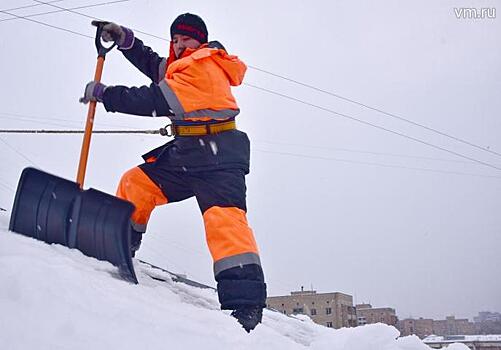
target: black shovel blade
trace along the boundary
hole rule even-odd
[[[131,203],[92,188],[79,193],[75,200],[70,218],[70,225],[68,233],[68,246],[79,250],[86,255],[109,262],[118,267],[122,277],[130,282],[138,283],[134,270],[130,249],[130,220],[134,207]]]
[[[18,186],[11,216],[9,230],[50,243],[57,243],[72,248],[76,248],[88,256],[107,261],[118,267],[122,278],[134,283],[138,283],[135,274],[130,251],[130,218],[134,208],[131,203],[105,193],[92,189],[82,191],[77,183],[55,176],[33,168],[24,168]]]
[[[55,243],[67,245],[67,239],[66,235],[69,222],[69,213],[75,198],[80,191],[79,186],[75,183],[33,168],[28,167],[24,169],[21,175],[16,194],[9,226],[9,230],[50,243]]]

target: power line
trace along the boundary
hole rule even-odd
[[[27,5],[19,7],[7,9],[0,10],[1,11],[13,11],[23,9],[37,7],[42,5],[38,4],[33,4],[31,5]],[[53,3],[65,1],[66,0],[55,0],[48,2],[49,3]]]
[[[371,151],[355,149],[344,148],[336,147],[325,147],[313,145],[308,145],[291,143],[275,142],[259,140],[254,140],[254,142],[258,142],[276,145],[289,146],[307,148],[320,149],[332,151],[339,151],[352,153],[367,154],[379,156],[386,156],[404,158],[408,158],[422,160],[426,160],[446,162],[468,164],[475,164],[470,161],[447,159],[430,157],[405,154],[392,153]]]
[[[0,118],[1,119],[7,119],[25,121],[35,121],[41,123],[39,124],[53,125],[65,127],[68,126],[63,124],[58,123],[46,122],[44,121],[40,122],[40,120],[51,120],[65,122],[73,124],[78,124],[80,125],[86,121],[84,120],[80,121],[60,118],[53,118],[42,116],[33,116],[14,113],[10,113],[0,112]],[[93,124],[97,126],[120,127],[127,128],[129,126],[104,123],[98,121]]]
[[[459,175],[464,176],[481,177],[488,178],[501,179],[501,176],[489,175],[475,174],[444,170],[439,170],[435,169],[414,167],[402,166],[386,164],[374,162],[357,161],[353,160],[338,158],[331,157],[313,156],[289,152],[285,152],[262,150],[253,148],[256,150],[263,153],[267,153],[280,155],[296,157],[308,159],[312,159],[332,161],[342,162],[352,164],[367,165],[380,167],[420,171],[437,173]]]
[[[271,94],[272,94],[312,107],[322,110],[335,115],[355,121],[362,124],[366,125],[391,133],[414,141],[434,148],[477,163],[493,168],[497,170],[501,170],[501,167],[496,166],[456,152],[430,143],[414,137],[371,123],[346,114],[340,113],[330,109],[311,103],[305,101],[294,97],[271,90],[247,83],[242,84]]]
[[[373,107],[363,103],[317,87],[282,75],[277,74],[255,66],[248,65],[248,67],[255,70],[308,88],[357,105],[382,114],[408,123],[449,138],[462,143],[489,153],[501,156],[501,153],[496,152],[463,139],[444,132],[413,121],[411,120],[395,114],[387,112],[379,108]],[[97,6],[119,2],[128,1],[130,0],[119,0],[96,5],[84,6],[77,8],[66,8],[51,4],[58,1],[46,2],[38,0],[32,0],[42,5],[47,5],[59,9],[57,12],[65,11],[92,19],[99,19],[73,10],[89,7]],[[170,40],[135,29],[133,31],[168,42]]]
[[[0,182],[0,188],[2,188],[7,191],[10,192],[15,193],[16,191],[15,189],[9,186],[2,182]]]
[[[469,161],[448,159],[444,159],[412,155],[389,153],[344,148],[326,147],[311,145],[296,144],[296,143],[275,142],[262,140],[254,140],[254,142],[258,142],[277,145],[288,146],[303,147],[345,152],[366,154],[406,158],[425,160],[448,162],[454,163],[473,164]],[[0,115],[3,115],[12,116],[16,118],[2,117],[0,116],[0,120],[4,118],[9,119],[27,121],[40,121],[41,117],[10,113],[0,112]],[[74,120],[56,118],[42,117],[44,119],[49,120],[62,121],[81,124]],[[116,125],[100,123],[95,122],[95,125],[110,126],[116,127]],[[59,126],[67,126],[62,124],[45,122],[42,124],[49,124]],[[11,131],[12,129],[3,129],[7,132],[13,133],[18,131]],[[28,133],[36,133],[34,129]],[[69,130],[60,130],[63,132]],[[128,126],[120,126],[125,128]],[[140,129],[132,129],[136,131]],[[50,133],[54,133],[51,129]],[[23,133],[21,131],[17,133]]]
[[[19,16],[15,14],[2,10],[0,10],[1,13],[5,13],[5,14],[13,16],[19,19],[22,19],[48,27],[70,33],[80,36],[92,39],[94,39],[93,37],[74,31],[64,28],[53,25],[43,22],[31,19],[24,16]]]
[[[2,180],[0,177],[0,188],[1,186],[4,190],[8,190],[10,192],[15,193],[16,191],[16,190],[5,182],[3,178]]]
[[[25,118],[15,117],[16,118],[8,117],[0,117],[0,119],[5,119],[21,121],[26,121],[39,123],[45,125],[52,125],[62,127],[66,127],[68,126],[60,123],[49,122],[45,121],[40,121],[40,119],[29,118]],[[76,123],[76,120],[75,122],[72,123]]]
[[[95,17],[88,16],[82,13],[76,12],[72,10],[76,10],[83,9],[102,6],[111,4],[127,2],[131,0],[118,0],[101,3],[94,4],[81,6],[70,8],[65,8],[51,4],[58,1],[49,2],[45,2],[34,0],[39,4],[33,5],[30,7],[36,6],[40,6],[45,5],[53,7],[59,9],[57,10],[37,13],[35,14],[20,16],[18,17],[28,18],[40,16],[57,13],[66,12],[70,12],[84,16],[89,18],[96,19]],[[8,18],[6,19],[0,20],[0,22],[4,22],[9,21],[20,19],[21,18]],[[0,11],[5,13],[13,10],[0,10]],[[12,13],[8,13],[9,15],[14,16]]]
[[[87,8],[106,5],[110,4],[126,2],[131,1],[129,0],[119,0],[111,1],[103,3],[99,3],[94,5],[90,5],[72,8],[67,8],[55,5],[49,2],[47,2],[36,0],[31,0],[43,5],[47,5],[58,9],[61,10],[56,12],[68,12],[72,13],[91,19],[98,19],[98,18],[79,12],[74,11],[74,10]]]
[[[332,92],[319,88],[315,86],[298,81],[254,66],[249,65],[248,67],[253,69],[264,73],[296,84],[337,98],[351,103],[365,108],[402,121],[438,134],[446,137],[489,153],[501,156],[501,153],[496,152],[463,139],[444,132],[427,126],[413,121],[395,114],[387,112],[381,109],[373,107],[368,105]]]
[[[22,153],[8,143],[4,140],[1,138],[0,137],[0,142],[4,143],[5,145],[21,157],[33,165],[39,167],[37,164]]]
[[[340,116],[347,118],[351,120],[383,130],[400,136],[429,146],[469,160],[501,171],[501,168],[485,162],[472,158],[456,152],[430,143],[402,133],[368,122],[362,120],[357,118],[328,109],[293,97],[264,88],[247,83],[244,83],[244,85],[272,94],[307,105]],[[8,14],[34,22],[43,25],[69,32],[78,35],[90,38],[92,37],[62,28],[54,26],[41,22],[8,13]],[[85,16],[88,16],[65,8],[61,8],[66,11]],[[58,6],[48,4],[51,6],[59,8]],[[37,0],[34,0],[40,3],[47,4]],[[0,11],[1,13],[6,11]]]
[[[94,19],[101,20],[100,18],[95,17],[79,12],[73,10],[85,8],[88,6],[77,8],[67,8],[54,5],[49,2],[45,2],[37,0],[32,0],[38,2],[39,4],[43,4],[59,9],[59,11],[52,11],[55,12],[68,12],[82,16],[90,19]],[[158,36],[144,32],[134,28],[131,28],[133,31],[158,39],[166,41],[170,41],[166,39],[159,36]],[[130,0],[120,0],[118,1],[114,1],[103,4],[108,4],[120,2],[129,1]]]
[[[388,168],[392,168],[422,171],[440,173],[459,175],[479,177],[496,178],[501,179],[501,176],[494,176],[459,172],[415,167],[391,165],[381,163],[373,162],[358,161],[338,158],[317,156],[312,156],[290,152],[269,151],[265,150],[255,149],[259,152],[290,156],[313,159],[325,160],[342,162],[356,164],[376,166]],[[31,130],[27,129],[23,130],[11,129],[0,129],[0,133],[19,133],[38,134],[42,133],[51,134],[80,134],[84,133],[84,130]],[[100,134],[159,134],[159,130],[93,130],[93,133]],[[365,153],[375,153],[373,152],[362,152]]]

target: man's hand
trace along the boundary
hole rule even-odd
[[[134,33],[128,28],[124,27],[112,22],[107,22],[109,23],[103,25],[101,37],[103,41],[108,42],[115,42],[120,49],[127,49],[131,48],[134,42]],[[103,22],[96,21],[92,21],[92,25],[97,25]]]
[[[79,99],[79,102],[82,103],[86,104],[91,101],[93,101],[102,102],[105,89],[107,88],[107,86],[101,83],[94,81],[90,81],[92,82],[87,83],[86,88],[85,86],[84,96]]]

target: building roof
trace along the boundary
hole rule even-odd
[[[445,343],[466,342],[501,342],[501,335],[463,335],[441,336],[431,335],[422,340],[425,344],[441,343]]]
[[[288,297],[312,297],[323,296],[346,297],[353,298],[353,296],[345,293],[339,292],[337,292],[317,293],[317,291],[311,290],[306,290],[302,291],[294,291],[290,292],[290,295],[270,296],[267,297],[267,299],[281,298]]]

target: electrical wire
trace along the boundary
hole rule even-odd
[[[316,108],[330,113],[336,115],[385,131],[414,141],[457,156],[497,170],[501,170],[501,168],[486,162],[481,161],[476,159],[442,147],[434,145],[430,143],[411,136],[365,121],[348,115],[333,111],[333,110],[310,103],[284,94],[264,88],[254,85],[245,82],[244,85],[291,100]],[[92,37],[63,28],[54,26],[27,18],[8,13],[9,14],[21,18],[43,25],[69,32],[81,36],[92,38]],[[65,11],[71,12],[79,15],[88,16],[77,12],[48,3],[35,0],[39,3],[62,9]],[[1,13],[6,11],[0,11]]]
[[[343,96],[317,87],[285,76],[274,73],[252,65],[248,65],[248,67],[257,71],[288,81],[331,96],[351,103],[382,114],[402,121],[449,138],[462,143],[489,153],[501,156],[501,153],[496,152],[463,139],[444,132],[413,121],[395,114],[387,112],[379,108],[376,108],[352,99]],[[38,0],[32,0],[41,4],[45,4],[56,8],[93,19],[97,18],[77,12],[72,9],[69,9]],[[167,39],[135,29],[132,30],[145,35],[166,41],[168,41]]]
[[[481,177],[486,178],[501,179],[501,176],[466,173],[453,171],[432,169],[430,168],[424,168],[404,166],[386,164],[374,162],[359,161],[339,158],[318,156],[313,156],[289,152],[272,151],[253,148],[255,150],[264,153],[276,154],[279,155],[297,157],[307,159],[312,159],[332,161],[341,162],[352,164],[366,165],[387,168],[401,169],[419,171],[437,173],[459,175],[464,176]]]
[[[248,65],[248,67],[255,70],[308,88],[357,105],[365,108],[402,121],[449,138],[462,143],[489,153],[501,156],[501,153],[496,152],[487,148],[478,145],[458,137],[413,121],[411,120],[395,114],[387,112],[379,108],[373,107],[363,103],[343,96],[317,87],[282,75],[277,74],[255,66]],[[42,5],[47,5],[59,9],[57,12],[65,11],[92,19],[98,19],[98,18],[74,11],[76,8],[66,8],[55,5],[50,2],[45,2],[38,0],[32,0]],[[135,29],[136,32],[165,41],[169,41],[167,39],[151,34]],[[105,3],[104,4],[126,1],[130,1],[128,0],[121,0]],[[91,7],[99,5],[82,6],[81,8]]]
[[[50,120],[66,122],[68,123],[81,125],[82,121],[73,120],[69,119],[57,118],[52,118],[44,116],[33,116],[20,114],[0,112],[0,119],[5,119],[25,121],[35,121],[41,124],[52,125],[65,127],[69,126],[63,124],[48,122],[40,122],[40,120]],[[122,125],[117,125],[99,122],[95,122],[94,124],[95,126],[118,127],[127,128],[130,126]],[[131,128],[133,129],[140,130],[137,128]]]
[[[355,149],[344,148],[336,147],[327,147],[312,145],[298,144],[294,143],[274,142],[254,139],[252,143],[262,143],[283,146],[289,146],[296,147],[317,149],[333,151],[337,151],[362,154],[366,154],[380,156],[385,156],[403,158],[408,158],[421,160],[447,162],[453,163],[472,164],[477,164],[470,161],[461,160],[457,159],[449,159],[420,156],[405,154],[392,153],[371,151]]]
[[[243,83],[243,85],[275,95],[279,96],[286,99],[290,100],[312,107],[316,108],[329,113],[335,115],[369,126],[382,130],[386,132],[394,134],[431,147],[454,155],[483,165],[497,170],[501,170],[501,168],[486,162],[481,161],[476,159],[451,150],[433,144],[397,131],[392,130],[363,120],[346,114],[340,113],[335,111],[300,99],[284,94],[248,83]]]
[[[93,37],[84,34],[71,30],[39,21],[23,16],[19,16],[15,14],[2,10],[0,10],[0,13],[4,13],[15,17],[19,19],[23,19],[37,24],[59,30],[87,38],[94,39]]]
[[[19,7],[6,9],[0,10],[1,11],[13,11],[23,9],[37,7],[42,5],[38,4],[33,4],[31,5],[27,5]],[[49,3],[53,3],[65,1],[66,0],[55,0],[48,2]]]
[[[38,0],[32,0],[37,2],[41,5],[46,5],[59,9],[59,11],[53,11],[56,12],[67,12],[75,14],[91,19],[97,20],[101,20],[102,19],[79,12],[73,10],[84,8],[86,8],[87,7],[73,8],[67,8],[54,5],[49,2],[45,2]],[[132,30],[141,34],[165,41],[171,41],[166,39],[159,36],[158,36],[144,32],[135,28],[131,28]],[[104,4],[109,4],[117,2],[130,1],[128,0],[123,0],[119,1],[115,1]]]
[[[52,2],[45,2],[34,0],[32,0],[37,2],[38,4],[30,6],[40,6],[45,5],[53,7],[59,9],[57,10],[37,13],[18,17],[19,18],[9,18],[0,20],[0,22],[4,22],[9,21],[21,19],[19,17],[28,18],[40,16],[57,13],[66,12],[72,12],[89,18],[96,19],[96,18],[89,16],[85,15],[85,14],[73,11],[73,10],[77,10],[108,5],[118,3],[127,2],[131,0],[119,0],[111,1],[89,5],[80,6],[71,8],[66,8],[57,6],[52,4]],[[8,15],[15,16],[14,14],[10,13],[12,10],[0,10],[0,12],[7,13]]]
[[[15,189],[7,184],[4,179],[0,178],[0,188],[2,188],[6,191],[13,193],[17,192],[16,191]]]
[[[391,165],[381,163],[373,162],[358,161],[338,158],[317,156],[312,156],[291,152],[267,151],[269,150],[255,149],[260,152],[305,158],[333,161],[364,165],[377,166],[387,168],[391,168],[412,170],[459,175],[479,177],[494,178],[501,179],[501,176],[496,176],[449,171],[427,168]],[[0,129],[0,133],[16,133],[39,134],[43,133],[50,134],[83,134],[85,130],[30,130]],[[93,130],[93,133],[98,134],[159,134],[159,130]],[[365,153],[369,153],[374,154],[374,152],[362,152]]]
[[[16,192],[16,190],[2,182],[0,182],[0,189],[3,189],[5,192],[14,193]]]
[[[4,143],[5,145],[21,157],[27,161],[31,164],[37,166],[35,167],[39,167],[37,164],[22,153],[12,146],[7,142],[4,139],[0,138],[0,142]]]
[[[390,117],[410,124],[441,135],[470,146],[501,157],[501,153],[496,152],[463,139],[444,132],[413,121],[393,113],[390,113],[383,110],[363,103],[326,90],[317,87],[291,78],[271,72],[255,66],[248,65],[248,67],[255,70],[293,83],[328,95],[365,108],[382,114]]]
[[[345,148],[325,147],[313,145],[307,145],[294,143],[276,142],[261,140],[254,140],[254,142],[285,146],[320,149],[334,151],[340,151],[354,153],[367,154],[381,156],[385,156],[415,159],[467,164],[477,164],[470,161],[461,160],[445,159],[412,155],[378,152]],[[1,119],[8,119],[26,121],[52,120],[68,122],[75,124],[82,124],[74,120],[58,118],[40,117],[9,113],[0,112],[0,120]],[[0,132],[9,133],[64,133],[69,130],[46,130],[37,131],[32,129],[28,130],[4,129],[0,131]],[[94,126],[107,126],[128,128],[126,127],[128,126],[107,124],[95,122]],[[39,122],[42,124],[60,126],[66,127],[67,125],[57,123],[45,122]],[[13,116],[13,118],[7,117],[2,117],[1,115],[9,116]],[[124,130],[120,133],[125,133],[130,130]],[[131,130],[139,130],[138,128],[134,128]],[[152,133],[149,129],[146,133]],[[98,130],[101,133],[105,133]],[[67,133],[72,133],[71,131]]]

